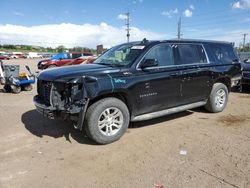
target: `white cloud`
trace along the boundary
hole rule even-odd
[[[250,7],[250,0],[242,0],[238,1],[232,4],[232,8],[235,9],[249,9]]]
[[[11,12],[16,16],[24,16],[24,13],[15,11]]]
[[[242,9],[243,8],[240,2],[239,1],[234,3],[233,2],[232,8],[237,9]]]
[[[192,17],[193,13],[190,9],[186,9],[183,13],[185,17]]]
[[[132,3],[135,4],[139,3],[143,3],[143,0],[133,0]]]
[[[250,22],[250,16],[249,18],[245,18],[242,22],[244,23],[245,22]]]
[[[119,14],[117,17],[117,19],[123,20],[127,19],[127,15],[125,14]]]
[[[175,14],[178,14],[178,9],[177,8],[172,10],[167,11],[163,11],[161,14],[161,15],[166,16],[170,18]]]
[[[47,47],[55,47],[60,45],[64,45],[67,47],[80,46],[84,46],[92,48],[95,48],[97,44],[102,44],[108,47],[121,43],[126,42],[126,35],[124,26],[119,28],[109,25],[106,23],[100,23],[99,25],[87,24],[79,25],[68,23],[60,23],[62,24],[41,25],[28,27],[26,26],[11,25],[9,24],[4,25],[0,25],[0,39],[1,43],[10,44],[25,44],[42,46]],[[144,38],[153,39],[163,39],[167,38],[167,36],[147,30],[142,30],[133,26],[131,29],[131,41],[140,40]]]
[[[194,5],[190,5],[189,7],[192,11],[193,10],[195,9]]]

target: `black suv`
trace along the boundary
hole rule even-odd
[[[34,97],[35,106],[39,112],[51,119],[58,117],[72,120],[76,129],[84,130],[89,137],[98,143],[103,144],[107,144],[119,139],[126,131],[130,121],[142,121],[198,107],[203,106],[210,112],[221,112],[226,106],[230,89],[238,83],[241,78],[241,65],[230,43],[213,41],[183,40],[149,41],[145,39],[140,42],[133,42],[120,45],[113,47],[102,55],[92,64],[58,68],[42,71],[38,77],[38,95]]]

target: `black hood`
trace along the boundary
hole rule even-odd
[[[75,78],[82,76],[86,76],[88,75],[106,73],[115,72],[119,71],[119,69],[108,66],[95,64],[86,64],[82,65],[78,65],[66,66],[57,68],[53,68],[42,71],[38,76],[38,79],[41,80],[52,81],[66,79],[64,80]]]

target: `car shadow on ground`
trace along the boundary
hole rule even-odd
[[[22,122],[27,130],[34,135],[42,138],[43,136],[47,136],[55,138],[65,137],[66,141],[71,142],[71,138],[81,144],[94,145],[96,145],[96,143],[89,139],[83,131],[81,131],[74,129],[72,122],[70,122],[59,120],[49,120],[48,118],[44,117],[41,115],[35,110],[31,110],[29,111],[24,113],[21,118]],[[179,118],[181,118],[192,114],[193,112],[188,111],[184,111],[179,113],[173,114],[158,118],[150,120],[138,122],[134,122],[130,123],[129,128],[129,129],[140,128],[147,126],[149,126],[163,122],[165,122]]]
[[[67,141],[71,142],[71,138],[78,142],[78,143],[92,145],[96,145],[96,143],[95,143],[89,139],[83,131],[81,131],[74,129],[72,122],[70,122],[59,120],[50,120],[44,117],[35,110],[31,110],[29,111],[24,113],[21,118],[22,122],[27,130],[34,135],[35,135],[39,137],[48,136],[55,138],[65,137]]]
[[[246,85],[241,88],[233,88],[232,87],[231,92],[237,93],[250,94],[250,85]]]

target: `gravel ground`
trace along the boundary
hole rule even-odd
[[[0,93],[0,187],[33,187],[92,187],[105,187],[109,188],[126,187],[130,188],[135,187],[149,188],[160,187],[210,187],[250,187],[250,92],[246,91],[242,93],[231,92],[227,108],[222,113],[212,114],[200,108],[160,118],[154,120],[131,124],[126,134],[117,142],[103,146],[97,145],[91,141],[81,132],[74,130],[70,122],[48,120],[36,112],[32,100],[36,92],[36,85],[31,92],[23,92],[19,94]],[[25,64],[29,64],[32,70],[36,71],[37,60],[10,60],[3,63],[8,64],[20,64],[23,71]]]

